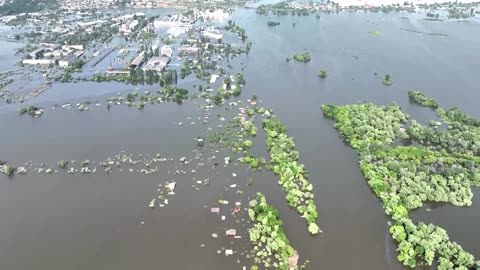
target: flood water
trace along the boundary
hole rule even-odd
[[[221,222],[209,212],[219,199],[235,200],[235,195],[224,187],[235,182],[242,184],[249,178],[255,179],[253,187],[243,187],[247,193],[264,192],[268,201],[279,209],[288,238],[299,253],[301,261],[310,260],[308,269],[363,269],[368,270],[405,269],[396,260],[395,246],[388,234],[388,221],[381,204],[369,189],[358,168],[356,153],[342,142],[329,119],[325,119],[320,110],[320,104],[348,104],[360,101],[371,101],[377,104],[396,102],[414,119],[425,121],[434,116],[432,112],[408,103],[408,90],[417,89],[436,99],[446,108],[457,106],[472,116],[480,118],[478,107],[480,28],[478,23],[425,21],[415,15],[347,13],[305,17],[277,17],[257,16],[252,10],[238,10],[233,19],[245,29],[253,45],[249,55],[239,59],[246,65],[245,76],[247,83],[240,96],[244,100],[254,93],[287,125],[289,135],[294,137],[300,160],[309,172],[319,216],[318,223],[324,233],[312,238],[305,228],[305,223],[294,210],[289,209],[276,177],[270,172],[254,173],[240,165],[199,170],[198,178],[210,178],[210,185],[198,191],[192,188],[192,174],[174,175],[175,163],[160,165],[158,174],[152,175],[115,171],[110,174],[100,173],[90,175],[61,173],[49,175],[31,172],[11,178],[0,175],[0,269],[24,270],[45,269],[57,270],[70,269],[240,269],[250,263],[237,254],[232,257],[216,254],[219,248],[230,247],[238,251],[248,249],[248,235],[244,233],[241,240],[212,239],[211,234],[217,232],[221,237],[225,228],[232,226],[241,227],[230,219]],[[18,166],[30,160],[54,166],[59,160],[89,160],[100,161],[120,153],[154,155],[158,152],[178,159],[184,156],[191,157],[195,145],[194,138],[205,133],[205,126],[201,124],[179,126],[178,122],[201,116],[200,99],[179,105],[172,103],[148,106],[142,111],[122,106],[107,111],[104,105],[107,97],[135,88],[115,83],[96,84],[80,83],[68,85],[55,85],[31,103],[43,104],[49,110],[40,118],[18,117],[15,105],[3,105],[0,111],[1,135],[0,158]],[[447,229],[451,238],[477,257],[480,256],[480,240],[474,229],[480,220],[480,201],[477,190],[472,208],[460,208],[442,204],[427,212],[422,209],[413,214],[415,221],[433,222]],[[170,179],[177,181],[177,188],[167,207],[153,210],[147,207],[150,200],[158,195],[157,186]],[[81,99],[98,100],[104,106],[95,107],[92,103],[90,112],[50,110],[52,104]],[[306,64],[285,61],[285,57],[305,50],[311,53],[312,61]],[[253,150],[266,157],[264,138],[260,129]],[[374,73],[390,75],[395,83],[389,87],[384,87]],[[432,36],[402,31],[401,28],[447,34],[448,36]],[[323,67],[330,73],[325,80],[319,79],[317,73]],[[268,20],[280,21],[279,27],[267,27]],[[379,31],[384,34],[378,37],[370,35],[368,31]],[[215,160],[222,163],[224,153],[218,152]],[[223,106],[209,114],[226,113]],[[184,165],[188,173],[193,165]]]

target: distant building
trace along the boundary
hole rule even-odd
[[[62,49],[67,50],[84,50],[84,46],[82,45],[64,45],[63,44]]]
[[[143,68],[144,71],[149,70],[155,71],[158,72],[163,72],[163,71],[170,61],[171,58],[167,56],[162,56],[160,57],[152,57],[146,64]]]
[[[158,20],[154,21],[154,24],[155,28],[176,27],[186,27],[191,28],[194,21],[193,19],[185,17],[181,14],[177,14],[170,17],[165,17],[160,20]]]
[[[86,22],[80,22],[79,21],[78,26],[82,28],[86,28],[97,25],[100,25],[106,22],[105,20],[96,20],[98,21]]]
[[[178,50],[178,54],[179,56],[190,55],[197,55],[200,49],[195,45],[182,45]]]
[[[65,68],[69,67],[73,62],[73,61],[77,59],[77,56],[73,54],[72,54],[70,55],[69,55],[60,60],[59,61],[58,63],[60,67]]]
[[[217,32],[205,31],[203,31],[202,34],[202,38],[207,41],[213,44],[220,44],[222,43],[223,35]]]
[[[144,59],[145,51],[142,51],[142,52],[138,54],[130,64],[130,68],[136,68],[142,65],[144,61]]]
[[[39,48],[41,49],[38,49],[29,53],[29,55],[28,55],[30,59],[37,59],[42,58],[43,54],[45,50],[44,48]]]
[[[119,32],[125,34],[129,34],[133,32],[137,29],[139,25],[139,21],[137,20],[132,20],[131,22],[124,24],[121,25],[119,29]]]
[[[24,64],[29,65],[47,65],[54,64],[54,60],[48,59],[25,59],[21,62]]]

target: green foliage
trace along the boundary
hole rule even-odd
[[[378,144],[383,144],[387,145],[393,142],[400,134],[401,124],[407,122],[408,116],[401,112],[399,107],[395,104],[387,106],[376,106],[370,103],[360,104],[340,106],[322,105],[321,108],[325,115],[335,119],[335,126],[339,131],[342,137],[349,142],[352,147],[356,149],[363,149],[369,145]]]
[[[322,68],[319,72],[318,76],[321,78],[326,78],[328,74],[327,70],[323,69]]]
[[[181,69],[180,78],[183,79],[189,75],[192,74],[192,70],[191,70],[190,66],[187,61],[184,61],[182,66]]]
[[[62,160],[58,162],[58,166],[61,168],[65,168],[68,164],[68,161]]]
[[[389,74],[386,74],[383,79],[383,85],[388,86],[392,85],[393,83]]]
[[[297,61],[299,62],[303,62],[306,63],[310,61],[311,61],[311,57],[309,53],[307,52],[303,52],[305,53],[299,53],[295,54],[293,58]]]
[[[288,258],[294,255],[294,250],[290,245],[290,243],[286,236],[280,219],[278,210],[272,206],[267,204],[264,194],[257,193],[257,198],[249,202],[250,207],[248,211],[250,219],[253,223],[253,227],[249,229],[249,235],[250,241],[254,247],[254,258],[256,263],[263,263],[266,268],[268,268],[272,265],[278,265],[277,269],[288,269]]]
[[[17,112],[20,114],[18,115],[23,115],[27,113],[31,116],[35,116],[35,113],[43,108],[39,107],[31,105],[31,106],[19,108],[18,107]]]
[[[2,172],[7,175],[12,175],[14,172],[14,168],[10,166],[6,165],[1,165],[0,168],[0,172],[4,171]]]
[[[448,112],[438,109],[437,114],[450,125],[448,131],[439,131],[420,125],[414,119],[405,134],[400,125],[406,121],[408,116],[402,113],[397,105],[383,106],[375,106],[371,104],[357,104],[342,106],[322,105],[322,110],[326,116],[335,119],[335,126],[343,137],[360,155],[360,168],[370,187],[383,202],[385,211],[396,223],[390,227],[390,233],[397,242],[398,260],[408,267],[416,267],[418,258],[430,265],[438,257],[438,269],[472,269],[476,264],[472,255],[464,251],[458,244],[450,241],[445,230],[432,224],[414,223],[408,217],[409,211],[421,207],[425,201],[448,202],[458,206],[467,206],[471,204],[472,195],[471,186],[480,185],[480,157],[477,156],[479,152],[474,142],[478,140],[477,121],[454,109]],[[420,146],[390,146],[401,135],[421,144]],[[414,93],[416,100],[423,103],[427,102],[429,106],[435,104]]]
[[[217,105],[221,104],[223,103],[223,99],[221,94],[218,93],[212,97],[213,102]]]
[[[306,220],[309,227],[309,231],[313,234],[318,233],[318,226],[313,225],[318,215],[316,209],[313,199],[312,186],[308,181],[308,173],[304,170],[304,165],[298,163],[299,153],[294,150],[295,146],[292,138],[288,138],[286,133],[287,131],[286,127],[274,117],[263,120],[263,127],[265,131],[267,147],[270,157],[270,162],[273,166],[273,171],[280,176],[279,182],[282,186],[286,193],[286,198],[290,206],[296,209]]]
[[[408,94],[410,101],[414,102],[421,105],[425,107],[430,107],[435,109],[439,107],[439,106],[438,102],[433,99],[429,98],[422,93],[418,91],[409,91]]]

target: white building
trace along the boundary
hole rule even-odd
[[[223,36],[221,33],[208,31],[203,31],[202,34],[203,38],[208,39],[210,43],[212,43],[217,44],[222,43]]]
[[[54,64],[54,60],[48,59],[25,59],[21,62],[24,64],[29,65],[47,65]]]

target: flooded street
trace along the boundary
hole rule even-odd
[[[397,260],[396,246],[388,233],[388,221],[381,204],[370,190],[359,169],[357,154],[340,139],[330,120],[323,117],[320,104],[349,104],[367,100],[379,105],[395,102],[414,119],[424,122],[435,116],[433,112],[409,103],[407,92],[415,88],[436,99],[446,108],[457,106],[473,117],[480,118],[478,106],[480,24],[472,22],[434,22],[421,20],[417,15],[356,13],[324,14],[318,19],[314,17],[274,16],[281,26],[267,27],[268,16],[257,16],[253,10],[240,9],[232,18],[244,28],[253,45],[249,54],[237,60],[244,63],[246,84],[240,97],[243,102],[255,93],[263,106],[271,107],[277,116],[288,128],[288,135],[293,137],[302,162],[309,172],[318,213],[317,223],[324,233],[313,237],[304,229],[306,223],[287,204],[277,176],[270,171],[254,172],[245,165],[224,164],[225,152],[211,153],[196,147],[195,137],[206,135],[208,126],[214,129],[219,122],[213,120],[217,114],[227,114],[226,104],[210,111],[208,125],[201,124],[203,99],[188,100],[182,106],[172,102],[145,106],[144,110],[119,105],[106,110],[107,98],[134,90],[158,90],[158,86],[135,86],[118,83],[85,82],[66,84],[56,83],[44,93],[26,104],[40,104],[48,110],[41,118],[19,117],[16,111],[18,104],[0,104],[1,139],[0,159],[19,166],[30,161],[55,167],[59,160],[89,160],[98,162],[122,153],[151,158],[157,153],[175,160],[158,163],[158,173],[145,175],[122,166],[108,174],[101,170],[94,174],[68,174],[65,170],[55,174],[38,174],[32,170],[26,175],[0,176],[0,269],[21,270],[48,269],[52,270],[77,269],[126,270],[131,269],[241,269],[252,264],[239,254],[248,250],[250,243],[243,223],[228,215],[225,221],[209,212],[222,199],[236,202],[235,190],[225,188],[236,183],[249,197],[261,191],[280,212],[286,233],[302,261],[309,260],[308,269],[353,269],[368,270],[405,269]],[[480,219],[480,193],[474,188],[473,206],[465,209],[449,205],[427,206],[411,215],[415,221],[431,222],[446,229],[452,239],[478,258],[480,254],[480,241],[475,228]],[[149,209],[149,201],[158,195],[157,186],[171,180],[177,182],[175,193],[164,208]],[[88,113],[51,107],[55,104],[92,100]],[[252,150],[255,155],[266,157],[265,139],[260,121],[256,121],[259,131]],[[286,62],[286,56],[308,50],[313,58],[309,63]],[[196,154],[193,150],[200,151],[205,166],[196,169],[197,163],[179,164],[178,160],[184,156],[193,159]],[[236,227],[242,239],[211,238],[212,232],[221,235],[230,227]],[[391,87],[384,87],[374,73],[391,75],[394,83]],[[401,28],[443,33],[449,36],[432,36],[403,31]],[[329,77],[322,81],[317,75],[320,68],[328,69]],[[223,247],[232,248],[238,253],[226,258]],[[211,179],[209,185],[197,187],[195,180]],[[179,81],[179,87],[190,86],[191,80]],[[371,36],[368,31],[381,31],[381,36]],[[181,167],[187,174],[174,174]],[[253,178],[253,186],[247,186],[248,178]]]

